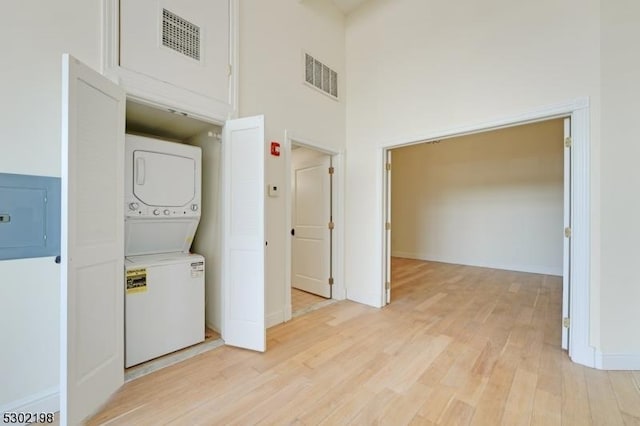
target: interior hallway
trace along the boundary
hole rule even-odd
[[[483,425],[508,424],[623,425],[640,424],[640,372],[613,372],[599,371],[572,364],[560,347],[561,279],[557,277],[403,259],[393,259],[392,304],[380,310],[348,301],[335,303],[268,330],[268,352],[261,354],[230,347],[219,348],[125,385],[89,424],[163,424],[182,425],[205,424],[371,424],[377,421],[386,424],[472,424]]]

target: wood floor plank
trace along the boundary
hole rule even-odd
[[[540,389],[535,392],[534,402],[531,425],[543,425],[547,426],[558,425],[562,425],[561,408],[562,399],[559,395],[555,395]]]
[[[616,399],[622,413],[628,416],[636,418],[640,420],[640,382],[636,382],[631,374],[626,371],[611,371],[607,373],[616,396]]]
[[[508,398],[506,403],[502,420],[502,424],[507,425],[529,425],[533,410],[533,405],[537,381],[537,375],[520,368],[516,372],[514,376]]]
[[[266,354],[224,346],[127,383],[87,425],[201,425],[225,424],[298,425],[388,424],[399,425],[472,424],[481,426],[502,424],[567,425],[611,424],[640,425],[640,372],[601,372],[572,363],[560,347],[562,286],[561,277],[394,258],[392,264],[392,303],[381,310],[342,300],[305,314],[268,330]]]
[[[367,390],[346,394],[343,402],[340,406],[317,424],[327,426],[339,424],[347,424],[352,423],[352,420],[359,415],[363,408],[368,407],[372,408],[377,404],[383,404],[392,398],[392,392],[387,390],[382,396],[373,392]]]
[[[394,426],[400,424],[409,424],[415,416],[422,403],[432,390],[425,385],[418,383],[414,383],[406,392],[396,395],[387,405],[381,414],[379,421],[380,425],[385,425]]]
[[[586,369],[584,372],[591,414],[594,425],[600,425],[623,426],[624,422],[619,409],[617,400],[607,372],[593,369]]]
[[[292,314],[312,307],[316,304],[327,301],[327,299],[323,297],[291,287],[291,296]]]
[[[456,389],[444,385],[431,389],[427,395],[423,403],[416,414],[416,416],[427,419],[427,420],[439,425],[441,417],[442,417],[455,398]]]
[[[567,354],[558,347],[554,347],[543,343],[540,360],[538,374],[537,388],[542,391],[546,392],[556,397],[562,398],[562,389],[563,385],[562,380],[562,369],[563,361]]]
[[[499,424],[503,416],[506,403],[516,369],[512,366],[506,363],[498,362],[491,375],[484,391],[475,409],[474,416],[472,417],[471,424],[480,426],[490,424]]]
[[[469,405],[461,401],[454,399],[443,414],[438,423],[444,425],[459,425],[461,426],[470,424],[470,422],[474,414],[474,409]]]
[[[328,376],[332,374],[341,379],[334,384],[324,384],[320,381],[319,386],[325,389],[326,393],[319,393],[316,399],[307,399],[305,404],[301,406],[295,406],[293,411],[287,410],[287,415],[292,412],[295,414],[295,418],[305,424],[318,424],[337,410],[350,401],[354,396],[353,389],[363,389],[362,384],[371,377],[373,371],[378,369],[388,361],[388,355],[384,354],[375,354],[365,362],[360,362],[358,367],[351,369],[344,369],[341,364],[338,372],[335,365],[333,371],[327,371]],[[351,374],[343,374],[349,370]]]
[[[563,359],[562,368],[562,382],[563,386],[562,393],[562,418],[563,424],[588,425],[592,424],[591,408],[589,404],[584,373],[587,369],[572,363],[567,359]]]
[[[488,377],[486,377],[475,375],[470,375],[462,387],[457,390],[455,398],[475,408],[478,404],[481,397],[488,383]]]

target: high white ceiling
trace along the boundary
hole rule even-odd
[[[337,7],[343,11],[343,13],[347,14],[356,8],[363,3],[364,3],[369,0],[333,0],[333,1]]]

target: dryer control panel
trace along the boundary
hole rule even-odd
[[[150,206],[139,202],[141,200],[131,199],[127,205],[125,214],[129,217],[142,217],[146,216],[158,218],[163,217],[200,217],[200,206],[196,203],[191,204],[188,208],[176,209],[172,207],[165,208]]]

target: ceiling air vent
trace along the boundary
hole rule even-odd
[[[333,98],[338,99],[338,76],[337,72],[333,70],[308,54],[305,54],[305,81],[310,85],[325,93]]]
[[[162,44],[169,48],[193,59],[200,61],[200,27],[163,8],[162,19]]]

